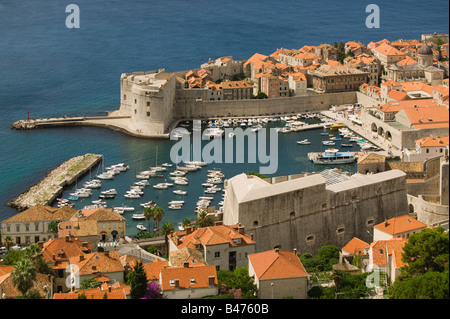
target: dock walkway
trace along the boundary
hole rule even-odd
[[[81,156],[75,157],[63,163],[55,169],[48,173],[44,179],[30,188],[15,199],[9,202],[8,205],[21,211],[25,210],[36,205],[49,205],[62,193],[65,186],[72,184],[102,160],[103,156],[95,154],[86,154]]]

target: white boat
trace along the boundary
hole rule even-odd
[[[126,206],[122,206],[120,207],[115,207],[112,209],[116,210],[114,209],[123,210],[125,212],[135,211],[135,208],[133,207]]]
[[[223,183],[223,180],[221,178],[215,177],[216,178],[211,178],[207,179],[207,183],[215,184],[219,184]]]
[[[138,194],[134,193],[128,193],[123,196],[130,199],[136,199],[142,197]]]
[[[182,171],[196,171],[200,168],[197,166],[177,166],[177,170]]]
[[[146,207],[152,207],[156,205],[153,201],[149,200],[151,201],[149,201],[145,203],[142,203],[139,205],[145,208]]]
[[[211,187],[214,185],[211,183],[203,183],[202,186],[207,187]]]
[[[168,174],[172,175],[171,176],[181,177],[186,175],[186,172],[177,170]]]
[[[179,195],[186,195],[187,193],[187,191],[180,190],[176,190],[172,192]]]
[[[109,189],[105,191],[100,192],[102,193],[100,194],[104,194],[108,195],[110,194],[114,195],[117,195],[117,193],[116,189]]]
[[[188,166],[193,165],[197,166],[201,166],[202,167],[207,165],[207,162],[199,161],[184,161],[184,164]]]
[[[202,196],[198,198],[201,200],[210,200],[210,201],[214,199],[215,198],[211,197]]]
[[[188,182],[186,180],[178,179],[174,181],[175,184],[180,185],[188,185]]]
[[[169,205],[168,207],[169,209],[178,210],[182,209],[182,205]]]
[[[92,180],[87,182],[82,185],[86,188],[94,189],[102,187],[101,186],[101,181],[96,179],[94,180]]]
[[[164,184],[166,183],[161,183],[159,184],[154,185],[152,186],[156,189],[167,189],[168,187],[168,186]]]
[[[106,173],[102,173],[96,176],[97,178],[105,180],[109,180],[114,179],[114,175],[110,173],[104,172]]]
[[[160,165],[163,165],[161,166],[168,167],[172,167],[173,165],[168,163],[164,163]]]
[[[281,133],[286,134],[284,133],[289,133],[291,132],[291,128],[289,127],[284,127],[278,130],[280,131],[277,132]]]
[[[149,180],[143,179],[142,180],[134,183],[135,185],[140,186],[147,186],[151,184],[147,181]]]
[[[147,228],[141,224],[139,224],[136,226],[139,230],[146,231],[147,229]]]
[[[312,143],[307,139],[305,139],[301,141],[297,141],[298,144],[307,145]]]
[[[332,146],[336,144],[332,141],[322,141],[323,146],[324,145],[327,145]]]
[[[145,219],[145,218],[144,214],[133,214],[132,217],[133,220],[141,220]]]
[[[342,164],[355,162],[356,158],[352,153],[348,152],[341,152],[340,153],[338,149],[327,149],[324,153],[320,153],[315,156],[315,157],[311,159],[314,164]]]
[[[178,226],[178,230],[180,231],[184,231],[185,229],[182,224],[183,223],[179,223]]]
[[[107,203],[101,200],[95,200],[91,202],[94,204],[103,205],[104,205],[108,204]]]
[[[186,202],[184,201],[171,201],[167,204],[172,205],[183,204]]]

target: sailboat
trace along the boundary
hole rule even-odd
[[[157,172],[165,171],[168,169],[165,167],[159,166],[157,165],[158,155],[158,145],[156,148],[156,152],[155,167],[150,167],[150,169]]]

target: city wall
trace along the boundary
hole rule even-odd
[[[177,90],[176,105],[174,109],[174,117],[180,119],[197,119],[219,117],[238,117],[261,116],[266,116],[282,114],[292,114],[304,112],[315,112],[329,109],[333,105],[352,104],[357,103],[356,92],[349,92],[322,94],[318,94],[303,96],[282,98],[241,100],[217,101],[205,101],[202,90],[190,90]]]

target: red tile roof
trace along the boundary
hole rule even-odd
[[[394,235],[400,234],[406,232],[420,229],[426,227],[427,225],[413,218],[408,215],[403,215],[401,216],[395,217],[374,226],[377,229],[389,234]]]
[[[161,286],[163,291],[171,290],[175,290],[175,283],[171,284],[171,280],[172,281],[178,280],[178,289],[189,289],[204,288],[211,287],[210,282],[210,278],[214,280],[214,287],[218,286],[217,274],[216,267],[212,265],[208,266],[204,265],[195,265],[190,264],[189,267],[182,266],[178,267],[169,267],[161,269]]]
[[[255,272],[256,277],[261,280],[268,279],[302,277],[306,277],[307,273],[300,260],[293,252],[281,250],[272,250],[253,254],[248,256],[250,262]]]
[[[386,255],[391,255],[395,256],[395,264],[398,268],[403,266],[405,264],[401,260],[401,255],[403,251],[403,247],[408,240],[405,238],[395,238],[388,240],[381,240],[373,242],[370,246],[372,251],[373,264],[379,266],[387,266],[387,260]]]
[[[358,255],[364,255],[365,253],[364,249],[368,249],[370,246],[370,244],[361,240],[356,237],[355,237],[347,243],[342,249],[344,251],[351,254]]]

